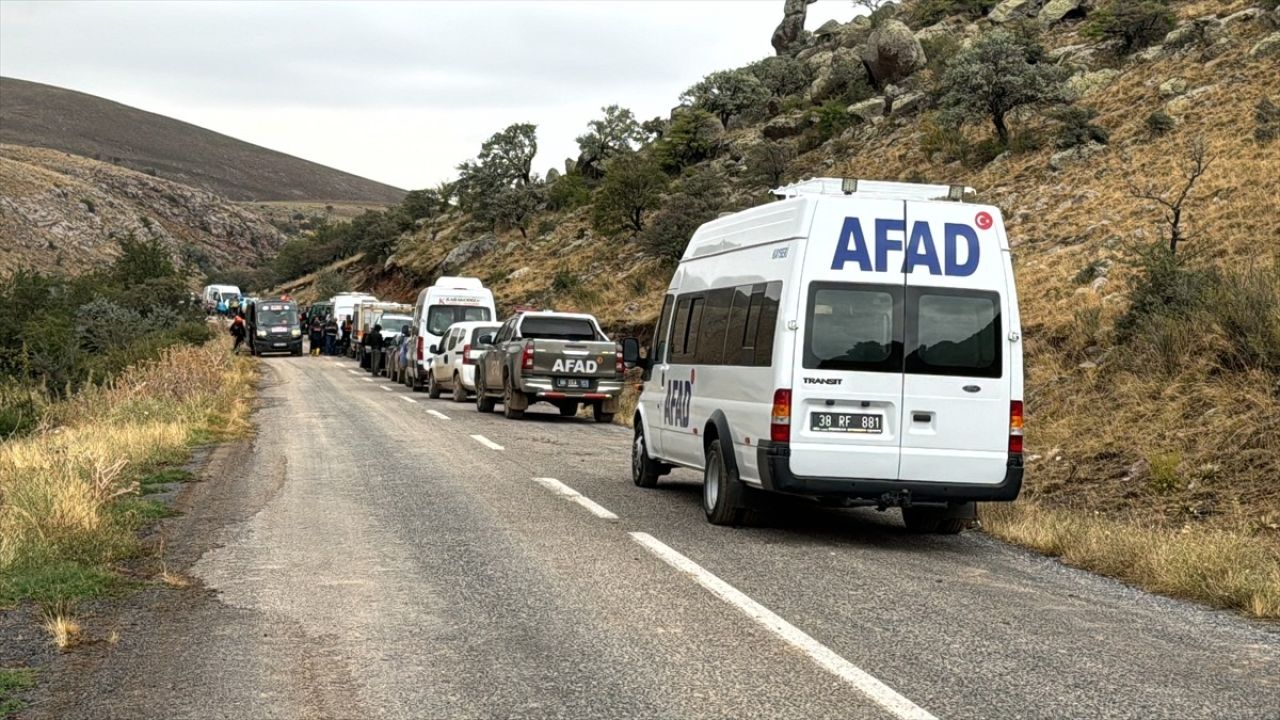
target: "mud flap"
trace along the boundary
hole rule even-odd
[[[616,414],[619,410],[619,401],[617,397],[610,397],[601,401],[602,408],[602,412]]]

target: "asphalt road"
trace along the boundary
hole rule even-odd
[[[70,661],[31,717],[228,718],[897,718],[1280,718],[1280,635],[1277,628],[1136,591],[969,532],[956,538],[906,534],[895,513],[822,509],[799,502],[783,503],[752,528],[710,527],[701,517],[699,476],[679,470],[654,491],[635,488],[628,477],[630,431],[536,408],[518,422],[372,379],[346,360],[307,357],[265,359],[263,397],[253,448],[215,458],[209,479],[184,498],[182,531],[200,539],[172,560],[199,582],[189,590],[158,593],[121,620],[118,642]]]

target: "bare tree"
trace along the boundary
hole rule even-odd
[[[1189,200],[1196,184],[1212,164],[1213,158],[1209,158],[1206,142],[1202,136],[1190,142],[1181,170],[1183,181],[1179,186],[1163,191],[1157,190],[1155,183],[1149,180],[1141,185],[1130,179],[1128,185],[1130,193],[1133,197],[1155,203],[1163,208],[1166,221],[1170,229],[1170,254],[1176,254],[1179,243],[1186,239],[1182,224],[1185,203]]]

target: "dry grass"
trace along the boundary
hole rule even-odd
[[[49,634],[54,645],[63,650],[70,649],[80,642],[82,629],[72,614],[73,608],[69,602],[57,602],[45,607],[42,612],[42,626]]]
[[[1010,505],[990,505],[983,508],[983,527],[994,536],[1062,559],[1065,563],[1097,572],[1149,590],[1200,602],[1214,607],[1235,609],[1261,618],[1280,618],[1280,552],[1274,544],[1259,541],[1246,524],[1229,529],[1213,529],[1189,526],[1177,530],[1151,525],[1137,517],[1124,520],[1022,502]]]
[[[246,431],[253,367],[250,360],[232,357],[223,341],[203,346],[170,349],[158,360],[130,369],[108,386],[89,389],[48,410],[45,429],[28,437],[7,442],[0,449],[0,591],[0,597],[43,596],[85,591],[57,568],[101,566],[137,551],[134,530],[138,517],[116,501],[138,491],[138,478],[160,467],[184,461],[191,443],[204,442]]]

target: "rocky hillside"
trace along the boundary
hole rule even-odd
[[[1026,498],[1049,506],[1166,526],[1229,527],[1280,545],[1280,241],[1280,10],[1273,1],[921,0],[878,10],[874,16],[803,31],[804,0],[787,0],[786,17],[772,39],[778,57],[706,79],[715,92],[692,87],[669,117],[647,122],[633,156],[667,171],[659,198],[643,209],[641,228],[607,223],[612,174],[636,174],[627,150],[611,165],[598,163],[591,146],[541,180],[516,177],[508,206],[477,207],[461,177],[456,198],[442,210],[417,214],[417,229],[401,236],[389,257],[347,266],[353,282],[402,298],[441,273],[477,275],[494,288],[501,302],[593,311],[614,330],[650,331],[673,261],[694,226],[719,214],[768,201],[767,188],[814,175],[968,184],[1006,213],[1015,253],[1026,339],[1029,477]],[[1022,99],[996,120],[973,96],[1015,74],[1028,84],[1009,91]],[[1142,194],[1176,201],[1189,172],[1197,176],[1182,206],[1177,255],[1168,255],[1171,227],[1164,206]]]
[[[274,254],[284,240],[280,232],[258,216],[210,192],[114,165],[53,150],[0,144],[0,276],[20,267],[77,273],[106,264],[120,252],[115,239],[127,235],[160,238],[172,248],[175,258],[190,270],[204,272],[255,265]]]
[[[397,202],[405,195],[400,189],[232,138],[200,127],[84,93],[11,78],[0,78],[0,143],[52,148],[114,164],[215,193],[232,200],[279,200],[385,204]]]

